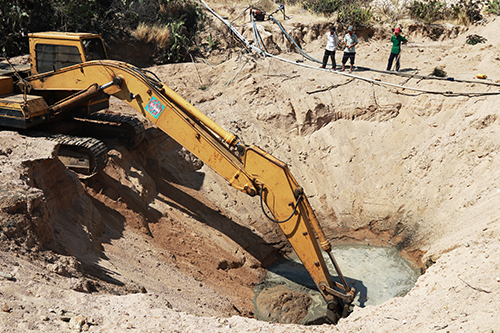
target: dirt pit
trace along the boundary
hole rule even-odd
[[[355,288],[357,293],[352,305],[359,307],[378,305],[394,297],[401,297],[407,294],[415,284],[422,270],[415,264],[408,261],[401,256],[395,248],[355,245],[341,245],[332,247],[332,252],[349,286]],[[327,321],[326,303],[316,287],[310,275],[296,256],[291,256],[269,267],[265,278],[255,288],[254,306],[256,317],[261,320],[283,323],[310,324],[320,324]],[[341,279],[337,276],[332,263],[325,252],[324,258],[335,282],[342,283]]]

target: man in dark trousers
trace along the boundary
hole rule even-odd
[[[345,64],[346,64],[349,59],[350,61],[350,72],[352,72],[355,59],[355,47],[358,43],[358,39],[357,36],[353,33],[353,29],[354,30],[352,26],[350,26],[347,31],[347,33],[344,37],[344,46],[345,44],[344,54],[342,60],[342,67],[341,71],[345,71]]]
[[[396,59],[396,71],[400,71],[401,44],[405,44],[407,41],[407,39],[399,34],[402,32],[400,28],[396,28],[394,32],[394,34],[391,38],[391,41],[393,45],[391,51],[386,71],[391,71],[394,59]]]
[[[327,38],[327,43],[325,49],[322,66],[319,68],[326,68],[327,62],[329,57],[331,57],[332,63],[332,69],[336,71],[336,63],[335,58],[336,48],[338,44],[338,37],[335,31],[335,27],[331,26],[329,31],[326,36]]]

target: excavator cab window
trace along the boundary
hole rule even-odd
[[[85,51],[85,55],[86,61],[105,59],[107,59],[101,39],[97,38],[90,38],[88,39],[83,39],[82,41],[83,47]]]
[[[56,70],[73,65],[78,64],[82,62],[80,53],[77,47],[73,46],[61,45],[46,44],[38,43],[35,47],[37,69],[38,73],[43,73]]]

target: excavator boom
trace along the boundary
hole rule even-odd
[[[53,90],[86,91],[92,86],[94,90],[111,95],[126,102],[184,147],[208,165],[237,189],[251,196],[259,195],[262,206],[267,206],[272,215],[271,219],[278,223],[285,235],[315,282],[331,310],[338,315],[331,320],[335,322],[353,300],[355,290],[349,288],[342,276],[343,284],[334,283],[322,255],[321,248],[330,254],[331,248],[302,189],[291,174],[286,164],[255,146],[247,146],[241,143],[236,136],[227,132],[148,72],[122,62],[109,60],[98,60],[83,63],[37,75],[30,76],[25,79],[34,90]],[[341,273],[333,257],[331,257],[340,277]]]

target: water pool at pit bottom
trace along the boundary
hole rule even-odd
[[[378,305],[394,297],[403,296],[407,294],[415,284],[422,271],[403,258],[395,248],[360,245],[339,245],[332,248],[332,253],[338,264],[350,287],[354,287],[357,292],[353,305],[363,307],[369,305]],[[261,320],[269,320],[269,316],[258,308],[256,300],[261,292],[280,285],[285,285],[291,290],[309,294],[312,300],[308,316],[312,316],[311,312],[316,308],[326,307],[326,304],[309,274],[296,255],[284,259],[269,268],[265,278],[254,289],[254,304],[256,317]],[[329,256],[324,252],[324,257],[334,281],[340,282]]]

